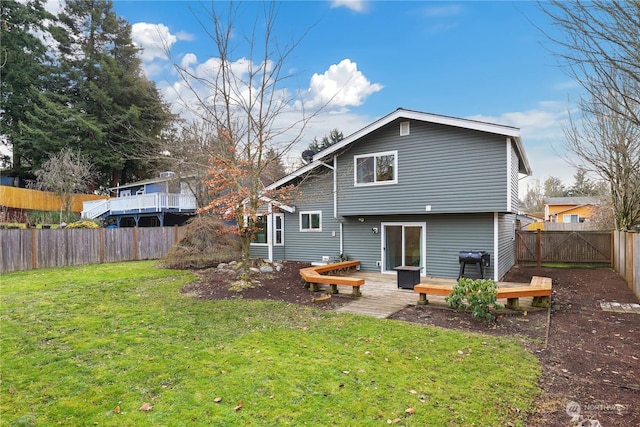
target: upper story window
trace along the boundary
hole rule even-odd
[[[321,211],[308,211],[306,212],[300,212],[300,231],[322,231],[322,226]]]
[[[354,156],[354,179],[355,185],[393,184],[397,183],[397,151],[384,152],[364,155]]]

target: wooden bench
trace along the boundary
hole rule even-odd
[[[346,261],[316,266],[308,267],[300,270],[300,274],[304,281],[309,285],[309,289],[313,292],[318,291],[317,284],[329,284],[331,294],[338,294],[337,285],[352,286],[352,294],[357,297],[361,296],[360,288],[366,281],[362,278],[328,275],[323,273],[346,271],[357,268],[361,262],[356,260],[354,261]]]
[[[519,298],[524,297],[533,297],[532,307],[549,307],[551,292],[552,294],[552,279],[547,277],[533,276],[529,286],[513,286],[499,287],[497,290],[497,299],[507,299],[506,307],[515,310],[520,310]],[[441,285],[419,284],[414,287],[414,292],[419,293],[419,298],[418,305],[424,305],[428,304],[427,294],[443,296],[449,296],[453,291],[454,285]]]

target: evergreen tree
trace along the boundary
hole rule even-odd
[[[30,171],[36,162],[29,151],[42,152],[44,147],[37,147],[33,150],[20,138],[23,126],[30,121],[30,117],[37,115],[38,98],[47,88],[51,66],[46,47],[40,38],[36,37],[34,33],[42,33],[46,31],[44,20],[54,18],[45,11],[41,0],[33,0],[22,3],[14,0],[3,0],[0,4],[0,37],[2,48],[0,52],[0,83],[1,97],[0,134],[3,135],[2,143],[13,150],[13,159],[3,158],[1,162],[7,165],[11,162],[15,172],[22,175]]]
[[[314,154],[319,152],[327,148],[344,139],[343,133],[337,129],[333,129],[329,134],[324,136],[321,141],[318,141],[317,137],[314,137],[311,143],[309,144],[308,149],[314,152]]]
[[[113,10],[111,0],[77,0],[68,2],[59,16],[60,24],[53,34],[60,44],[60,63],[69,85],[64,91],[74,99],[73,109],[84,116],[84,121],[96,125],[89,128],[80,127],[74,142],[80,150],[91,158],[97,168],[99,185],[107,186],[147,177],[155,170],[155,163],[159,157],[161,134],[172,118],[167,104],[163,102],[154,85],[144,77],[141,71],[137,48],[132,44],[130,24],[117,16]]]
[[[564,185],[560,179],[556,177],[548,177],[544,182],[544,197],[561,197],[566,196],[566,191]]]

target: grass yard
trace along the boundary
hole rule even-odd
[[[1,276],[1,330],[0,425],[198,426],[338,425],[381,426],[389,422],[403,426],[493,426],[522,425],[538,391],[536,383],[540,370],[537,360],[514,341],[388,320],[379,320],[268,301],[200,301],[178,293],[181,286],[195,277],[189,273],[155,268],[154,262],[135,262],[11,273]]]

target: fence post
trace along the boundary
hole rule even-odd
[[[104,228],[100,228],[99,239],[99,262],[100,264],[104,263],[105,253],[105,230]]]
[[[538,229],[536,235],[536,249],[537,255],[536,253],[537,261],[537,274],[540,275],[541,273],[541,257],[542,253],[541,248],[541,231],[542,230]]]
[[[179,240],[179,234],[178,225],[174,225],[174,244],[177,244]]]
[[[134,260],[139,260],[139,251],[138,232],[138,227],[136,226],[135,225],[133,233],[133,237],[134,243],[133,241],[134,247]]]
[[[37,269],[37,237],[36,228],[32,228],[31,230],[32,250],[32,267],[33,269]]]
[[[616,259],[615,252],[615,230],[611,230],[611,257],[610,264],[611,268],[615,270],[615,257]]]
[[[627,263],[626,267],[627,271],[627,284],[629,287],[629,289],[633,289],[633,232],[628,231],[627,234]]]

